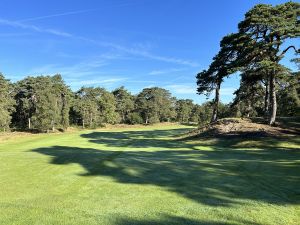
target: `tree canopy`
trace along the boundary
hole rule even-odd
[[[265,114],[269,114],[269,124],[274,124],[276,117],[278,104],[277,103],[277,93],[279,89],[278,83],[282,81],[291,74],[289,70],[279,63],[285,56],[287,52],[292,50],[299,55],[299,50],[293,41],[300,36],[300,24],[299,20],[300,14],[300,4],[295,2],[288,2],[274,6],[265,4],[259,4],[255,6],[246,13],[244,19],[238,25],[238,32],[226,36],[221,40],[219,53],[214,57],[212,62],[208,69],[197,74],[198,94],[209,94],[215,89],[214,112],[211,120],[215,121],[217,116],[220,88],[224,78],[229,76],[234,73],[239,71],[243,76],[240,89],[235,93],[240,95],[243,93],[243,98],[237,96],[235,101],[247,98],[253,105],[254,98],[250,96],[254,90],[250,91],[250,86],[257,83],[256,87],[261,87],[258,83],[264,83],[266,91],[261,93],[265,93]],[[288,39],[290,45],[286,45]]]

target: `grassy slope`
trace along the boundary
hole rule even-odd
[[[28,136],[0,142],[0,224],[106,224],[118,225],[145,224],[198,224],[249,224],[253,225],[282,224],[297,224],[300,220],[300,137],[284,140],[260,139],[255,141],[235,139],[225,140],[204,140],[176,141],[171,137],[190,128],[182,126],[144,127],[143,128],[89,131],[72,133]]]

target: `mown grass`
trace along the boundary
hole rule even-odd
[[[299,224],[300,218],[300,137],[275,139],[269,138],[258,138],[254,140],[237,138],[225,139],[209,139],[177,140],[173,136],[192,128],[185,126],[152,126],[152,127],[86,131],[61,134],[30,135],[0,142],[0,224],[73,224],[109,224],[113,225],[150,224],[190,224],[194,225],[207,224],[227,225],[234,224],[266,225],[270,224]]]

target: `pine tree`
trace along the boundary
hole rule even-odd
[[[11,115],[14,110],[14,106],[15,102],[12,96],[12,93],[13,89],[11,83],[10,84],[9,80],[5,79],[3,75],[0,72],[0,130],[4,131],[8,130],[11,123]]]
[[[176,102],[177,122],[178,120],[181,123],[189,123],[192,115],[192,111],[194,107],[193,101],[189,99],[181,99]]]
[[[239,59],[243,58],[237,54],[242,51],[239,49],[243,49],[245,43],[248,43],[248,39],[237,34],[231,34],[226,36],[221,40],[220,45],[221,48],[217,55],[213,59],[213,61],[210,65],[208,70],[204,70],[196,75],[198,88],[197,89],[198,94],[204,94],[209,96],[214,89],[215,91],[215,95],[212,106],[213,106],[213,111],[211,121],[212,123],[218,119],[218,111],[220,100],[220,93],[221,85],[225,78],[232,74],[240,69],[240,63]]]
[[[295,2],[288,2],[286,3],[275,6],[263,4],[259,4],[247,12],[243,21],[239,23],[239,31],[242,35],[246,35],[256,43],[252,45],[252,51],[248,51],[247,54],[244,53],[246,59],[251,60],[248,62],[255,62],[263,56],[263,60],[268,69],[268,74],[270,94],[270,100],[271,106],[269,124],[274,124],[276,119],[277,106],[276,91],[276,80],[281,68],[279,64],[280,60],[285,56],[286,52],[292,49],[296,52],[300,52],[293,44],[282,50],[282,47],[286,40],[296,38],[300,36],[299,20],[300,12],[300,4]]]
[[[128,114],[134,110],[134,96],[129,92],[122,86],[122,87],[116,89],[112,92],[116,100],[116,110],[119,114],[121,119],[121,122],[124,123],[128,121]]]
[[[155,123],[164,121],[168,119],[169,118],[174,116],[174,99],[171,95],[169,91],[162,88],[156,87],[152,87],[154,88],[146,88],[141,91],[137,96],[135,103],[136,111],[140,113],[141,116],[146,124],[151,123]]]

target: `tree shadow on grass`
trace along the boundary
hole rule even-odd
[[[80,135],[83,138],[87,138],[90,142],[107,146],[108,147],[117,147],[144,148],[152,148],[154,147],[162,149],[193,149],[194,145],[183,142],[166,140],[165,138],[171,138],[177,135],[188,131],[191,128],[185,128],[181,129],[156,130],[142,131],[134,131],[112,132],[94,132]]]
[[[156,185],[164,188],[169,191],[177,193],[187,198],[203,204],[214,206],[230,206],[234,204],[240,204],[244,200],[253,200],[276,204],[300,204],[300,162],[300,149],[285,149],[281,147],[275,147],[264,149],[243,149],[232,147],[239,142],[231,139],[229,143],[221,140],[207,145],[210,149],[197,150],[196,146],[190,142],[158,139],[159,135],[169,136],[173,132],[161,131],[126,131],[124,132],[95,132],[81,136],[85,138],[89,138],[91,142],[102,144],[112,147],[136,147],[145,149],[123,151],[115,150],[102,150],[90,148],[84,148],[60,146],[54,146],[47,148],[40,148],[32,151],[51,156],[53,164],[62,164],[77,163],[87,171],[80,176],[106,176],[114,178],[117,182],[146,185]],[[148,147],[159,147],[163,150],[151,151],[147,150]]]
[[[173,216],[163,215],[161,219],[157,220],[145,219],[147,220],[136,219],[124,218],[118,219],[116,225],[184,225],[230,225],[241,224],[254,225],[258,225],[260,224],[254,222],[243,220],[236,220],[234,219],[229,222],[221,222],[205,220],[199,220],[191,219],[177,216]]]

